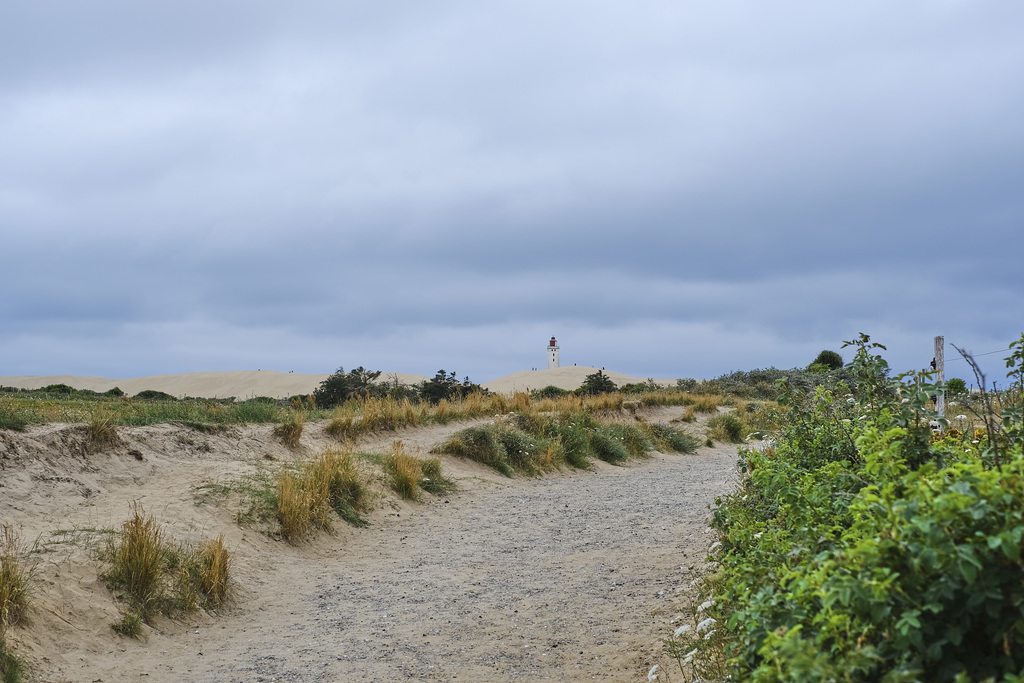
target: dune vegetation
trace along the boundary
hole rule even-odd
[[[947,387],[935,384],[930,373],[914,372],[891,377],[877,345],[863,335],[850,343],[857,355],[846,368],[853,381],[813,389],[781,383],[779,424],[768,447],[740,451],[745,474],[738,491],[719,500],[712,519],[718,538],[709,551],[717,569],[704,578],[689,617],[665,641],[688,680],[814,681],[1024,681],[1024,428],[1024,337],[1010,345],[1008,389],[989,393],[983,374],[974,366],[979,393],[952,393],[949,405],[954,418],[937,416],[932,397]]]

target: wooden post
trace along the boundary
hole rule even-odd
[[[935,382],[944,382],[944,336],[936,336],[934,339],[934,352],[936,375]],[[936,411],[939,417],[944,417],[944,410],[945,406],[944,397],[944,391],[941,390],[936,393]]]

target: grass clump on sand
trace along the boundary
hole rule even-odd
[[[359,526],[366,524],[359,513],[365,509],[367,498],[366,485],[350,453],[346,451],[329,450],[294,470],[285,469],[278,474],[276,484],[276,496],[270,497],[268,501],[279,524],[282,537],[292,543],[299,542],[310,534],[314,529],[333,530],[332,512],[352,524]]]
[[[401,441],[394,441],[392,451],[383,461],[385,474],[390,488],[406,500],[419,500],[420,483],[424,476],[423,470],[420,460],[406,452]]]
[[[114,413],[102,408],[93,412],[86,426],[87,442],[87,450],[92,453],[99,453],[108,448],[120,445],[122,441],[118,433]]]
[[[30,607],[30,594],[31,572],[25,561],[28,551],[22,544],[17,534],[11,526],[3,525],[0,529],[0,682],[5,683],[19,683],[25,673],[23,661],[11,651],[7,643],[6,634],[8,628],[20,622]]]
[[[23,680],[24,672],[24,666],[20,658],[13,654],[8,647],[5,634],[0,630],[0,680],[3,683],[19,683]]]
[[[197,550],[189,546],[180,546],[170,543],[155,520],[147,515],[140,504],[132,503],[130,516],[109,542],[105,557],[108,567],[102,575],[110,588],[119,591],[129,604],[121,620],[112,626],[117,633],[133,637],[141,636],[141,623],[150,623],[156,615],[173,616],[203,607],[211,607],[221,604],[227,599],[229,586],[229,556],[221,538],[206,543]]]
[[[25,561],[28,551],[22,544],[18,535],[10,525],[3,525],[0,529],[0,635],[8,627],[19,623],[28,610],[30,601],[30,572]]]
[[[707,422],[708,434],[708,438],[731,443],[742,443],[749,429],[745,423],[733,413],[714,416]]]
[[[492,423],[463,430],[436,448],[435,452],[473,460],[491,467],[508,476],[517,473],[535,475],[566,465],[577,468],[588,468],[593,457],[612,463],[622,463],[631,458],[643,457],[650,451],[656,449],[671,452],[694,452],[699,442],[682,431],[662,425],[602,423],[589,411],[578,409],[560,414],[515,413],[496,419]]]
[[[274,434],[279,437],[284,445],[290,448],[297,448],[300,444],[300,440],[303,432],[305,421],[305,415],[301,412],[297,410],[291,410],[286,414],[278,425],[274,429]]]

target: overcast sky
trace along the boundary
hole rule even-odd
[[[884,345],[896,371],[928,364],[935,334],[979,354],[1003,350],[1024,331],[1024,2],[960,0],[736,1],[327,1],[5,0],[0,6],[0,215],[4,294],[0,300],[0,375],[65,374],[125,377],[209,370],[267,369],[325,374],[343,365],[432,375],[440,367],[481,382],[544,364],[547,339],[557,336],[563,365],[589,365],[651,377],[712,377],[734,369],[805,366],[821,351],[865,332]],[[992,379],[1004,377],[1003,352],[982,357]],[[951,360],[946,375],[967,377],[965,363]]]

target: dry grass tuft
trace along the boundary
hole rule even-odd
[[[29,550],[22,544],[18,535],[10,525],[3,525],[0,529],[0,637],[7,627],[18,623],[27,612],[30,602],[30,572],[24,562]]]
[[[717,412],[720,404],[723,397],[720,395],[702,395],[695,399],[692,407],[696,412],[709,413],[713,413]]]
[[[110,583],[122,589],[140,606],[143,619],[148,620],[155,603],[162,592],[161,580],[167,563],[162,533],[154,520],[146,514],[141,505],[136,502],[131,505],[131,516],[123,524],[118,539],[111,541],[110,556],[110,568],[105,577]]]
[[[296,470],[284,469],[277,476],[277,490],[273,505],[283,538],[294,544],[306,538],[315,528],[331,531],[333,526],[332,510],[343,519],[357,526],[366,524],[358,513],[365,510],[368,495],[365,483],[350,452],[345,451],[328,450]]]
[[[384,468],[390,488],[400,495],[403,499],[412,500],[418,500],[420,491],[420,483],[424,475],[420,460],[406,452],[403,443],[397,439],[393,444],[391,453],[384,461]]]
[[[313,526],[313,521],[316,516],[314,508],[314,498],[300,477],[290,471],[285,470],[279,475],[277,489],[277,517],[283,538],[291,543],[297,543],[308,535]]]
[[[733,413],[714,416],[708,422],[708,437],[719,441],[735,443],[742,443],[746,434],[750,431],[749,427],[738,417]]]
[[[230,560],[229,553],[224,544],[222,535],[217,538],[206,542],[199,550],[200,570],[200,582],[203,593],[216,603],[223,603],[227,597],[229,585],[229,570]]]
[[[364,479],[356,466],[354,458],[349,451],[327,450],[306,466],[305,475],[318,496],[322,497],[323,501],[314,503],[318,509],[331,508],[343,519],[357,526],[366,524],[358,513],[366,509],[368,493]],[[329,519],[324,527],[329,528]]]
[[[141,504],[134,502],[131,507],[131,516],[123,523],[119,534],[112,538],[107,550],[108,570],[102,575],[111,588],[122,590],[131,605],[122,615],[122,619],[111,626],[117,633],[136,638],[141,634],[140,622],[148,623],[157,614],[171,615],[192,611],[201,605],[222,603],[227,595],[229,563],[227,550],[221,538],[205,543],[197,553],[192,546],[179,547],[169,544],[154,519],[146,514]]]
[[[289,411],[278,425],[274,429],[274,434],[279,437],[284,445],[290,448],[296,448],[300,445],[300,441],[303,431],[305,422],[305,418],[303,413],[296,411]]]
[[[115,414],[108,410],[101,409],[93,412],[86,426],[87,443],[86,447],[89,453],[99,453],[110,447],[118,446],[123,443],[117,431]]]

